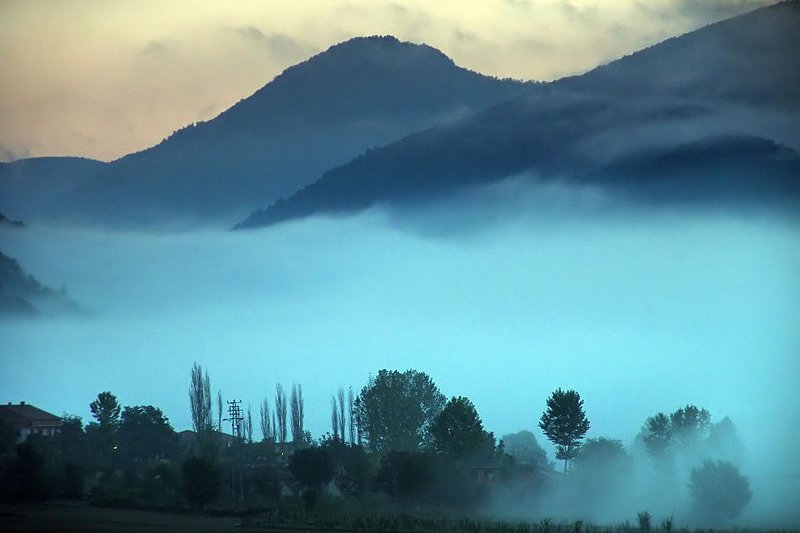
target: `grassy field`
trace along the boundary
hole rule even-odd
[[[79,533],[102,532],[196,532],[255,531],[240,527],[241,521],[238,517],[212,517],[190,514],[176,514],[150,511],[98,508],[81,505],[62,505],[52,504],[30,505],[19,505],[1,504],[0,509],[0,531],[21,532],[70,532]]]
[[[330,522],[326,525],[316,523],[285,525],[274,527],[243,527],[241,518],[236,516],[210,516],[191,513],[178,513],[91,507],[86,504],[53,504],[0,504],[0,532],[67,532],[81,533],[104,532],[144,532],[245,532],[270,531],[280,533],[307,531],[317,533],[332,531],[342,532],[391,531],[419,532],[428,531],[445,531],[449,533],[641,533],[641,529],[631,525],[607,526],[584,525],[580,523],[555,525],[548,522],[536,524],[519,524],[489,521],[418,519],[407,517],[403,520],[378,521],[329,529]],[[789,533],[789,529],[776,530],[734,529],[735,533]],[[726,530],[700,530],[676,529],[675,533],[722,533]],[[654,528],[649,533],[672,533],[672,529]]]

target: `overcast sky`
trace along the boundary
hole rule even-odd
[[[62,1],[0,0],[0,160],[43,155],[78,155],[108,160],[150,146],[189,122],[210,119],[271,80],[285,68],[352,36],[390,33],[403,40],[431,44],[470,69],[502,77],[548,80],[579,72],[670,37],[766,4],[771,0],[486,0],[467,3],[453,0],[390,2],[385,0],[351,1],[334,0],[205,2],[185,1]]]

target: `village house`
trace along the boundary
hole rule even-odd
[[[24,442],[30,435],[35,434],[46,436],[52,436],[58,431],[62,424],[61,418],[27,403],[23,401],[18,404],[9,403],[5,405],[0,405],[0,420],[18,433],[18,442]]]

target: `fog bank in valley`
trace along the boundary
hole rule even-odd
[[[256,419],[259,401],[274,394],[274,383],[302,383],[306,397],[306,424],[316,437],[329,430],[329,399],[338,387],[352,385],[356,391],[380,368],[417,369],[429,373],[445,395],[465,395],[474,401],[486,427],[497,435],[530,428],[546,444],[536,425],[548,394],[558,386],[580,391],[592,426],[588,436],[621,439],[630,448],[646,417],[691,403],[709,409],[714,421],[730,415],[739,430],[747,455],[741,471],[750,477],[754,497],[742,517],[743,523],[784,523],[800,519],[788,511],[800,485],[797,435],[800,413],[796,386],[800,368],[800,227],[797,222],[763,214],[702,213],[687,211],[636,211],[600,201],[588,190],[561,208],[544,207],[567,193],[553,189],[536,210],[506,202],[505,217],[469,196],[447,206],[409,212],[374,210],[358,217],[309,219],[258,231],[230,232],[213,229],[194,232],[151,234],[44,228],[3,234],[3,248],[43,282],[65,288],[89,313],[89,317],[1,322],[0,388],[5,402],[25,400],[50,411],[89,417],[88,405],[99,391],[112,390],[123,405],[151,404],[162,408],[177,430],[190,427],[189,372],[194,361],[208,370],[213,390],[252,406]],[[497,203],[517,194],[498,193]]]

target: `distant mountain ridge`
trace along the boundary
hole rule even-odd
[[[355,212],[377,204],[430,200],[461,188],[495,182],[519,174],[578,183],[594,182],[642,199],[662,194],[664,200],[748,201],[748,194],[759,200],[798,198],[797,147],[800,141],[800,69],[796,68],[796,54],[800,47],[800,1],[792,0],[757,10],[669,40],[586,73],[546,84],[531,93],[476,113],[460,121],[421,132],[356,158],[346,165],[327,171],[321,178],[291,196],[247,217],[236,228],[258,227],[313,214]],[[730,166],[720,154],[735,155],[738,148],[749,155]],[[658,160],[671,163],[648,176],[645,169],[659,166]],[[738,172],[736,166],[758,173],[750,178]],[[727,183],[718,173],[731,177]],[[773,145],[773,151],[758,148]]]
[[[47,205],[55,201],[83,183],[94,179],[107,164],[91,159],[76,157],[38,157],[18,160],[8,163],[0,162],[0,209],[6,211],[9,216],[27,219],[40,215]]]
[[[369,148],[391,142],[413,131],[420,130],[524,93],[532,84],[509,80],[498,80],[458,67],[447,56],[428,46],[401,42],[393,37],[366,37],[351,39],[290,68],[262,88],[213,119],[183,128],[152,148],[123,157],[102,167],[96,174],[50,205],[48,215],[67,220],[140,225],[159,224],[171,218],[209,219],[240,216],[314,181],[325,169],[342,164]]]
[[[25,272],[16,260],[0,252],[0,319],[12,317],[27,317],[68,312],[73,313],[78,311],[78,306],[63,292],[56,291],[44,285],[35,278]]]

